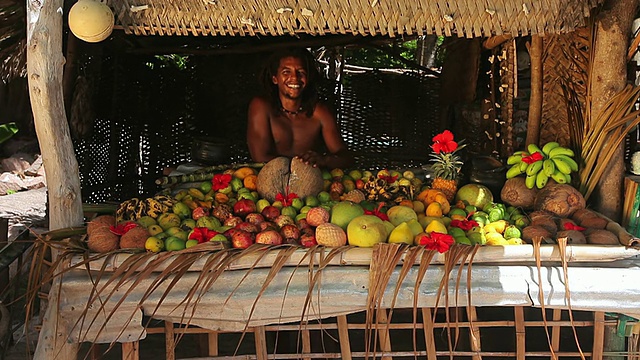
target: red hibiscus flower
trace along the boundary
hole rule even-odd
[[[190,240],[194,239],[198,241],[198,243],[203,243],[208,241],[216,235],[219,233],[217,232],[209,229],[205,227],[197,227],[193,229],[194,230],[190,233],[189,238]]]
[[[381,209],[384,205],[384,203],[380,202],[382,203],[379,203],[378,207],[372,211],[370,210],[365,210],[364,213],[366,215],[372,215],[376,216],[382,220],[385,221],[389,221],[389,216],[388,218],[387,214],[382,212]]]
[[[584,231],[585,229],[585,228],[574,224],[569,222],[565,222],[567,223],[564,223],[564,230],[571,230]]]
[[[470,230],[471,228],[475,226],[479,226],[479,224],[474,220],[470,220],[466,219],[464,220],[452,220],[450,224],[451,227],[456,227],[466,231]]]
[[[212,187],[214,191],[217,191],[225,188],[229,186],[231,179],[232,181],[232,176],[229,174],[215,174],[212,180]]]
[[[293,193],[290,193],[286,195],[286,196],[281,193],[277,193],[275,200],[280,201],[283,205],[284,206],[290,206],[292,203],[293,199],[294,199],[298,198],[297,194]]]
[[[458,143],[454,141],[454,136],[449,130],[445,130],[443,133],[436,135],[433,139],[433,144],[431,147],[436,154],[440,154],[441,152],[446,153],[451,153],[455,151],[458,147]]]
[[[112,233],[116,235],[120,235],[121,236],[125,234],[130,230],[138,226],[135,222],[129,222],[124,224],[119,224],[116,226],[110,226],[109,228]]]
[[[454,238],[450,235],[437,232],[432,232],[429,234],[425,235],[420,238],[419,244],[423,246],[429,250],[436,250],[440,253],[443,253],[449,250],[449,249],[454,242]]]
[[[544,157],[543,156],[540,152],[536,152],[528,156],[522,158],[522,161],[528,164],[532,164],[532,163],[543,160]]]

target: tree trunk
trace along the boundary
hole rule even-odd
[[[631,26],[638,4],[638,0],[607,0],[604,5],[602,12],[596,18],[592,68],[591,95],[592,100],[591,111],[591,117],[595,119],[599,116],[607,102],[618,92],[623,89],[627,81],[627,72],[626,61],[631,31]],[[620,220],[622,205],[623,182],[625,171],[623,144],[621,145],[608,165],[604,173],[608,175],[600,179],[594,193],[595,208],[607,217],[616,220]]]
[[[27,67],[29,90],[36,131],[44,164],[47,174],[49,210],[49,229],[54,230],[62,228],[82,225],[83,217],[78,166],[70,136],[69,129],[64,109],[62,82],[64,59],[62,53],[62,0],[27,0]],[[44,318],[34,359],[77,359],[77,344],[67,343],[68,325],[58,319],[58,287],[61,280],[59,276],[55,279]]]
[[[531,36],[531,45],[529,50],[531,62],[531,91],[529,109],[527,130],[526,141],[526,145],[533,144],[543,146],[540,143],[540,130],[542,114],[543,96],[543,64],[542,57],[543,49],[543,39],[538,35]]]

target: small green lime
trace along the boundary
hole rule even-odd
[[[186,248],[186,242],[183,240],[179,238],[173,236],[169,236],[165,241],[165,247],[167,251],[177,251],[182,250]]]
[[[291,218],[295,218],[298,213],[297,209],[295,207],[291,206],[286,206],[281,209],[281,214],[290,216]]]
[[[305,214],[313,207],[306,205],[302,207],[299,211],[300,214]]]
[[[193,246],[198,245],[198,240],[192,239],[188,240],[187,240],[185,244],[185,248],[189,248]]]
[[[318,206],[320,203],[320,202],[316,196],[310,195],[305,198],[305,205],[312,207]]]
[[[325,191],[320,191],[322,192],[318,193],[317,198],[318,199],[320,203],[325,203],[331,200],[331,196],[330,196],[329,192]]]
[[[293,198],[291,206],[293,207],[297,210],[299,210],[305,205],[303,200],[300,198]]]
[[[212,183],[209,181],[205,181],[201,183],[199,187],[201,191],[205,194],[211,191],[212,187]]]

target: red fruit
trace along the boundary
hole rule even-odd
[[[287,240],[292,239],[296,241],[299,239],[300,235],[300,231],[296,225],[295,225],[288,224],[283,226],[280,230],[280,234]]]
[[[279,215],[274,221],[279,228],[281,228],[285,225],[291,224],[295,224],[295,222],[290,216],[286,215]]]
[[[280,210],[276,207],[269,205],[264,208],[261,213],[266,220],[270,221],[274,221],[280,214]]]
[[[358,179],[356,180],[355,181],[356,189],[363,189],[364,187],[365,183],[362,179]]]
[[[235,232],[240,231],[240,230],[233,228],[231,228],[222,233],[230,242],[232,239],[232,237]]]
[[[231,242],[233,247],[236,248],[245,249],[254,243],[254,237],[251,233],[241,230],[236,229],[235,231],[231,233]]]
[[[245,217],[245,221],[257,225],[265,221],[264,216],[259,213],[250,213]]]
[[[306,219],[301,219],[297,221],[297,226],[298,224],[299,229],[310,228],[311,226]]]
[[[329,222],[330,216],[329,211],[322,207],[315,207],[310,209],[307,213],[306,219],[309,225],[316,227],[324,223]]]
[[[234,227],[243,222],[242,218],[235,216],[234,216],[226,219],[223,224],[225,226]]]
[[[257,243],[271,245],[278,245],[282,244],[283,239],[281,235],[275,230],[267,230],[257,234],[256,237],[255,242]]]
[[[260,232],[267,230],[277,230],[277,225],[274,223],[267,221],[266,221],[259,224],[258,225]]]
[[[305,247],[309,248],[314,246],[318,244],[317,243],[315,236],[315,232],[310,228],[306,229],[303,229],[301,233],[300,240],[300,244],[304,247]]]
[[[210,215],[209,214],[209,210],[203,207],[196,207],[192,212],[192,218],[197,221],[199,218]]]
[[[233,207],[233,211],[235,215],[239,216],[244,218],[247,215],[256,211],[257,210],[256,205],[252,200],[248,199],[241,199],[236,202]]]
[[[247,222],[241,222],[235,226],[236,229],[246,231],[252,233],[258,233],[259,230],[257,225]]]

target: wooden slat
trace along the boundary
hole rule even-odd
[[[377,329],[379,340],[380,346],[380,350],[384,352],[391,352],[391,343],[388,320],[387,309],[377,309],[377,317],[378,329]],[[393,360],[393,357],[389,356],[384,356],[380,359],[385,360]]]
[[[130,342],[122,343],[121,348],[122,346],[122,359],[125,360],[139,360],[140,358],[139,343],[140,342],[136,341],[134,342]]]
[[[216,331],[212,331],[207,334],[208,340],[208,355],[210,356],[214,356],[218,355],[219,351],[218,336],[218,332]]]
[[[174,324],[169,321],[165,321],[164,324],[165,334],[165,338],[166,360],[175,360],[175,348],[176,346],[175,341]]]
[[[429,359],[435,359],[436,355],[435,339],[434,334],[434,327],[431,308],[421,308],[424,331],[425,340],[426,348],[426,352]]]
[[[257,360],[267,360],[268,356],[266,342],[266,334],[264,326],[259,326],[254,328],[255,345]]]
[[[347,360],[352,360],[351,351],[351,347],[350,343],[348,329],[349,331],[349,325],[347,321],[346,315],[337,316],[337,324],[340,346],[342,359]]]
[[[560,343],[560,339],[561,327],[557,325],[555,325],[551,327],[551,341],[552,349],[555,353],[559,351]],[[561,320],[562,310],[560,309],[553,309],[552,320],[553,322]]]
[[[602,359],[603,355],[604,344],[605,324],[605,312],[594,312],[594,336],[592,352],[593,354],[592,359]]]
[[[302,329],[301,331],[302,343],[302,352],[303,354],[307,354],[311,353],[311,345],[310,332],[308,328],[306,327],[307,323],[306,322],[301,325]],[[310,360],[311,358],[307,356],[303,356],[303,360]]]
[[[516,360],[524,360],[526,351],[525,346],[526,342],[525,331],[525,326],[524,309],[520,306],[516,306],[514,309],[515,326],[516,340]]]
[[[467,316],[469,320],[470,328],[471,328],[470,335],[470,346],[472,351],[477,352],[481,352],[480,331],[480,327],[477,321],[477,312],[475,306],[467,306]],[[481,360],[482,356],[478,354],[472,357],[473,360]]]

